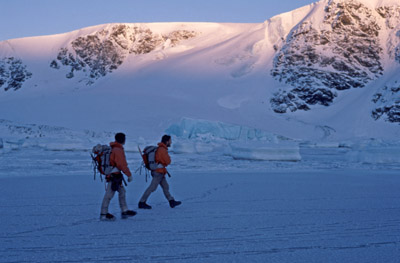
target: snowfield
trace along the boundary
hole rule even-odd
[[[104,187],[99,180],[93,181],[89,171],[66,175],[68,168],[59,162],[60,170],[50,170],[43,168],[49,176],[38,176],[41,172],[27,169],[26,174],[33,173],[37,176],[25,177],[8,177],[0,179],[4,198],[0,202],[2,218],[1,231],[1,262],[252,262],[397,262],[400,255],[400,221],[399,192],[400,178],[397,171],[384,170],[342,169],[305,171],[287,168],[281,171],[254,172],[250,170],[241,172],[232,171],[204,172],[200,168],[192,167],[189,171],[182,172],[171,169],[172,176],[169,180],[174,198],[184,201],[182,206],[170,209],[159,188],[148,200],[154,209],[147,211],[139,210],[135,217],[125,220],[120,219],[117,198],[113,199],[109,210],[119,217],[116,222],[102,222],[98,219],[101,200],[104,193]],[[146,186],[145,177],[136,175],[134,180],[127,188],[127,202],[135,210],[139,198]]]

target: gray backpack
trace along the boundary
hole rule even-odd
[[[148,146],[144,148],[142,156],[145,167],[149,170],[156,170],[160,168],[164,168],[164,166],[162,164],[156,163],[155,159],[155,155],[158,148],[157,146]]]
[[[116,173],[120,172],[120,170],[110,164],[110,157],[112,149],[110,146],[106,145],[101,145],[99,144],[93,147],[91,156],[93,161],[94,171],[96,175],[96,170],[101,174],[107,176],[111,174],[112,173]]]

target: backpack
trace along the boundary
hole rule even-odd
[[[158,169],[160,168],[164,168],[164,166],[162,164],[156,163],[155,159],[155,155],[158,148],[157,146],[148,146],[144,148],[142,155],[143,162],[146,169],[153,171]]]
[[[112,150],[111,146],[105,145],[101,145],[99,144],[93,147],[91,156],[93,161],[94,175],[94,180],[96,177],[96,173],[99,172],[101,180],[102,180],[102,176],[100,175],[105,175],[106,177],[112,173],[120,172],[119,171],[119,169],[110,165],[110,157]]]
[[[141,165],[136,171],[140,171],[140,175],[142,172],[142,167],[146,168],[145,169],[145,173],[146,177],[145,178],[147,183],[147,180],[149,171],[153,171],[158,169],[161,168],[165,168],[162,164],[158,163],[156,163],[155,159],[155,155],[158,148],[158,146],[148,146],[144,148],[143,153],[141,150],[139,146],[138,145],[138,150],[143,160],[142,164]],[[169,172],[168,171],[167,173],[170,178],[171,176]]]

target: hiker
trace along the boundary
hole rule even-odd
[[[152,180],[149,186],[144,193],[140,200],[138,204],[138,208],[143,209],[151,209],[152,207],[146,203],[147,200],[151,193],[155,191],[160,184],[162,188],[166,198],[169,202],[170,207],[173,208],[181,204],[181,201],[175,201],[169,191],[169,185],[166,179],[165,175],[168,173],[166,167],[172,162],[168,153],[168,147],[170,147],[172,143],[171,136],[165,134],[162,138],[160,143],[158,143],[158,148],[155,154],[155,162],[162,165],[164,168],[159,168],[151,171]]]
[[[110,157],[110,165],[114,167],[115,171],[105,178],[108,182],[101,208],[100,220],[115,220],[115,216],[109,213],[108,209],[110,202],[114,195],[117,190],[119,194],[119,203],[121,210],[121,217],[124,219],[136,215],[136,212],[128,209],[126,201],[126,191],[122,183],[124,180],[121,170],[128,178],[128,182],[131,182],[133,178],[131,173],[128,167],[123,146],[125,143],[126,137],[124,133],[117,133],[115,136],[115,142],[111,142],[110,145],[112,149]]]

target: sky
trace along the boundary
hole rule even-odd
[[[261,23],[274,16],[316,2],[317,0],[207,0],[200,1],[194,0],[69,0],[0,0],[0,41],[16,38],[64,33],[90,26],[108,23],[170,22],[217,22],[240,23]]]

